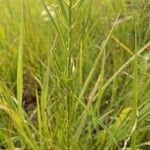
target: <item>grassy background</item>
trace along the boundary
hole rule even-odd
[[[1,11],[0,16],[0,149],[33,149],[37,150],[54,149],[109,149],[113,150],[118,149],[141,149],[146,150],[150,149],[150,11],[150,2],[147,0],[101,0],[51,0],[6,0],[4,1],[0,0],[0,7]]]

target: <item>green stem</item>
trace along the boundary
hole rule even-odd
[[[24,1],[22,1],[21,6],[21,20],[20,35],[20,42],[18,54],[17,70],[17,93],[18,105],[18,109],[21,116],[23,117],[22,101],[23,87],[23,33],[24,17]]]
[[[72,49],[71,51],[72,47],[72,0],[68,1],[70,2],[68,9],[68,39],[67,54],[67,82],[66,80],[67,84],[67,88],[66,88],[68,93],[66,98],[67,104],[67,149],[69,150],[70,148],[70,111],[71,103],[70,99],[71,101],[70,95],[71,85],[70,81],[71,71],[71,53]]]
[[[133,126],[135,126],[135,129],[132,135],[132,140],[131,145],[132,143],[132,148],[133,150],[136,149],[136,139],[137,141],[136,137],[137,139],[136,134],[137,119],[138,111],[138,71],[137,73],[138,69],[137,71],[138,67],[138,63],[137,59],[138,57],[137,55],[134,57],[136,57],[134,61],[134,73],[133,88]],[[137,28],[135,25],[135,53],[136,55],[137,53],[138,46],[137,37]]]

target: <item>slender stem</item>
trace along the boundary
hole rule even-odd
[[[131,142],[132,146],[132,149],[136,149],[136,129],[137,123],[138,107],[138,75],[137,71],[138,67],[137,69],[138,64],[137,57],[138,59],[137,55],[136,55],[135,56],[135,59],[133,65],[134,65],[133,68],[134,66],[133,70],[134,68],[134,73],[133,88],[133,128],[135,125],[135,129],[133,133],[132,134],[132,144]],[[138,45],[137,36],[137,28],[135,24],[135,53],[136,54]]]
[[[70,2],[68,9],[68,38],[67,53],[67,82],[66,80],[67,84],[66,86],[67,86],[66,90],[67,88],[67,95],[66,99],[67,103],[67,149],[69,150],[70,148],[70,110],[71,104],[70,106],[71,102],[70,95],[71,85],[70,81],[71,71],[71,53],[72,49],[71,51],[72,47],[72,0],[68,1]]]
[[[18,61],[17,66],[18,64],[17,69],[17,90],[18,106],[19,112],[23,118],[22,100],[23,88],[23,34],[24,18],[24,1],[22,0],[21,5],[21,19],[20,34],[20,42],[18,54]]]
[[[83,81],[83,42],[81,39],[80,46],[80,54],[79,58],[80,56],[79,63],[80,61],[79,66],[80,69],[79,70],[79,77],[80,85],[82,85]]]

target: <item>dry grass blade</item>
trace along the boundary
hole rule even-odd
[[[137,56],[138,56],[148,48],[150,47],[150,42],[147,43],[147,44],[140,49],[137,53],[138,54],[134,54],[125,64],[121,66],[119,70],[106,82],[103,87],[103,90],[105,90],[112,81],[126,68],[136,57]],[[98,94],[97,94],[94,99],[97,98]]]

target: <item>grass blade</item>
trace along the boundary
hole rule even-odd
[[[20,44],[18,52],[18,56],[17,69],[17,94],[18,104],[18,108],[21,116],[22,115],[23,115],[22,101],[23,87],[23,34],[24,18],[24,1],[22,1],[21,8],[22,8],[21,11],[21,20],[20,35]]]

